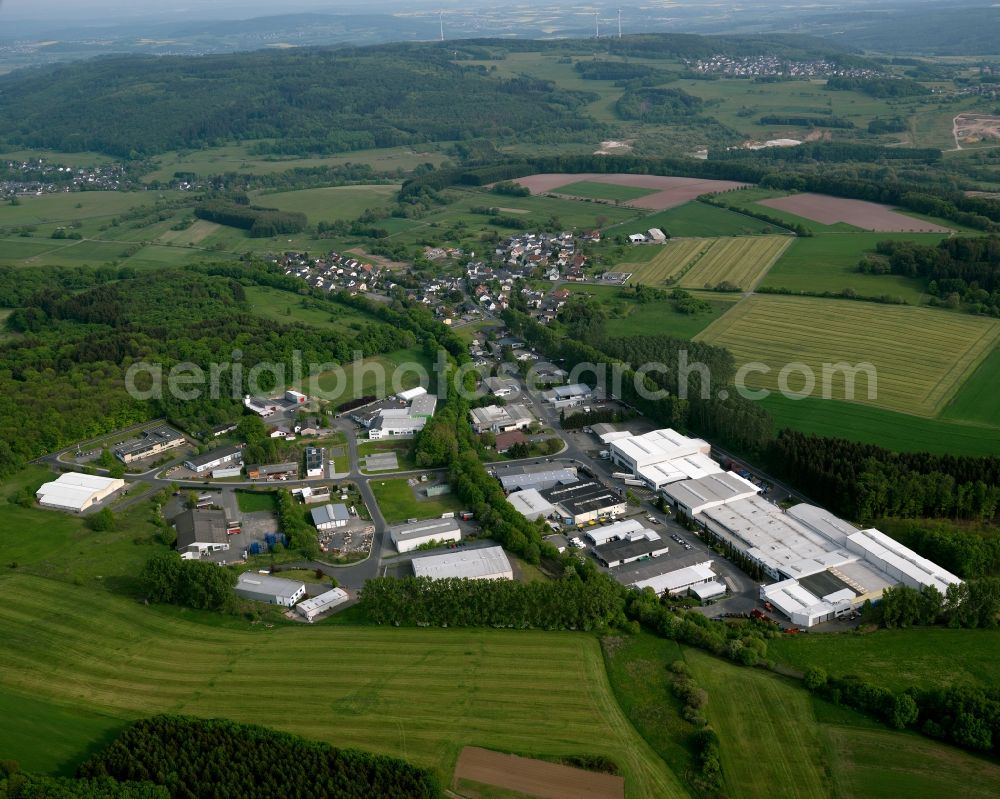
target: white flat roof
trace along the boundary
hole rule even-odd
[[[548,517],[554,510],[554,506],[543,498],[537,489],[528,489],[512,493],[507,498],[508,502],[520,513],[529,518]]]
[[[298,610],[305,613],[312,612],[320,612],[326,609],[342,603],[348,600],[350,596],[340,587],[334,588],[315,597],[307,599],[302,601],[296,606]]]
[[[643,435],[624,438],[611,442],[612,449],[622,457],[631,460],[638,466],[649,465],[701,452],[706,453],[710,452],[710,445],[702,440],[687,437],[670,428],[666,428],[652,431]]]
[[[410,401],[420,396],[427,394],[426,388],[419,386],[400,392],[396,395],[399,400],[406,401]]]
[[[36,492],[36,498],[43,504],[69,509],[81,510],[89,505],[97,497],[103,498],[125,486],[125,480],[72,472],[60,475],[56,480],[43,484]]]
[[[583,534],[598,546],[605,544],[614,538],[624,538],[631,534],[645,530],[644,526],[637,519],[627,519],[604,525],[585,528]]]
[[[511,579],[512,572],[510,563],[501,546],[457,551],[444,554],[415,558],[412,562],[416,577],[428,577],[432,579],[459,578],[468,579],[497,579],[502,578]]]
[[[690,591],[698,598],[702,600],[711,598],[725,594],[727,589],[725,584],[715,580],[694,585],[690,587]]]
[[[417,521],[392,527],[390,531],[392,540],[396,542],[422,538],[428,536],[432,537],[444,534],[461,532],[458,523],[453,519],[433,519]]]
[[[706,454],[700,452],[666,460],[653,464],[639,466],[636,471],[637,476],[658,487],[685,480],[696,479],[723,472],[720,465]]]
[[[669,572],[636,582],[632,585],[640,590],[646,587],[650,587],[658,594],[678,591],[696,584],[713,580],[716,576],[711,567],[711,560]]]
[[[631,433],[627,431],[611,431],[600,435],[600,440],[605,444],[632,437]]]
[[[847,538],[857,532],[858,528],[822,508],[805,503],[801,503],[785,511],[788,515],[832,541],[841,545],[846,545]]]
[[[669,497],[697,513],[700,508],[712,504],[721,504],[756,495],[760,490],[756,485],[733,472],[724,472],[720,472],[698,478],[676,482],[666,486],[662,490]]]

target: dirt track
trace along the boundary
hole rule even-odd
[[[550,763],[543,761],[499,753],[476,747],[464,747],[461,753],[455,771],[455,779],[465,779],[500,787],[543,799],[624,799],[624,778]]]
[[[846,223],[864,230],[880,232],[897,232],[912,231],[950,233],[951,229],[899,213],[886,206],[870,202],[809,193],[802,193],[779,198],[760,200],[757,204],[791,213],[825,225]]]
[[[747,186],[738,182],[667,176],[623,174],[583,173],[579,174],[547,173],[518,178],[515,182],[530,189],[534,193],[561,193],[558,188],[580,181],[586,181],[640,188],[655,189],[655,193],[622,203],[628,206],[651,210],[664,210],[684,204],[703,194],[716,193]]]

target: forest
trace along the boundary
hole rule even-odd
[[[134,722],[109,746],[79,767],[78,776],[85,779],[111,778],[123,782],[151,782],[166,788],[171,799],[311,799],[322,796],[364,799],[375,796],[391,799],[432,799],[442,794],[435,775],[393,757],[334,747],[255,725],[240,724],[225,720],[162,715]]]
[[[269,238],[277,235],[299,233],[307,227],[307,216],[300,212],[285,212],[274,209],[245,205],[219,200],[212,200],[196,206],[194,212],[196,217],[220,224],[246,230],[255,238]]]
[[[872,78],[835,76],[828,79],[824,89],[832,91],[857,91],[876,98],[895,98],[930,94],[930,90],[917,81],[906,78]]]
[[[194,58],[170,57],[115,56],[0,76],[0,139],[16,145],[50,148],[68,152],[96,151],[133,159],[181,148],[201,148],[233,141],[259,140],[257,153],[332,153],[426,142],[516,135],[527,140],[556,141],[566,132],[595,127],[586,117],[575,112],[590,95],[559,89],[549,82],[526,78],[500,79],[477,67],[452,64],[448,54],[435,48],[401,48],[272,50]]]
[[[649,123],[668,123],[689,119],[702,108],[703,100],[680,89],[660,88],[639,88],[626,90],[616,103],[616,112],[622,119],[643,121]]]
[[[368,356],[412,346],[416,336],[385,310],[386,322],[374,322],[359,332],[346,327],[341,333],[300,324],[283,324],[254,315],[247,306],[241,281],[268,280],[286,288],[289,280],[280,270],[238,268],[171,269],[137,274],[126,271],[20,270],[26,283],[0,269],[0,290],[9,289],[2,302],[20,305],[7,320],[8,329],[23,334],[0,343],[0,357],[7,367],[0,375],[0,476],[18,470],[26,461],[78,441],[164,415],[184,430],[202,430],[240,416],[250,370],[221,370],[216,400],[207,393],[185,401],[164,390],[162,398],[135,399],[126,392],[125,371],[130,363],[143,361],[161,365],[164,376],[178,363],[189,362],[208,372],[211,363],[231,363],[237,350],[242,364],[280,363],[289,377],[296,352],[304,364],[349,363],[358,351]],[[273,377],[266,371],[261,376],[261,390],[270,390]],[[135,384],[140,390],[151,387],[141,376]],[[120,278],[112,283],[97,282],[110,275]]]
[[[885,262],[891,274],[920,279],[926,282],[928,292],[943,304],[957,307],[958,302],[969,303],[971,312],[1000,315],[1000,236],[982,237],[955,237],[944,240],[937,246],[927,246],[905,241],[887,241],[878,243],[876,253],[884,259],[864,259],[859,266],[859,271],[879,271]]]

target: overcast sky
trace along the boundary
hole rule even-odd
[[[424,7],[431,0],[314,0],[173,0],[55,0],[0,0],[0,19],[47,19],[54,22],[60,19],[88,20],[96,24],[112,23],[126,17],[132,19],[146,17],[151,19],[240,18],[304,11],[324,11],[331,12],[394,7],[408,4],[414,7]]]

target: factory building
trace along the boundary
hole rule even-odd
[[[566,485],[562,485],[540,491],[541,496],[555,507],[565,523],[579,525],[602,519],[619,516],[627,513],[627,501],[616,490],[607,488],[595,481],[585,481]]]
[[[71,472],[60,475],[56,480],[45,483],[36,492],[36,497],[41,507],[75,512],[79,513],[97,505],[110,497],[126,485],[125,480]]]
[[[434,542],[440,543],[457,542],[461,540],[461,531],[455,519],[431,519],[412,522],[394,526],[390,530],[390,537],[398,552],[403,553],[415,550],[422,545]]]
[[[509,561],[501,546],[461,550],[443,554],[414,558],[412,565],[416,576],[437,579],[457,578],[464,579],[513,580],[513,571]]]
[[[692,439],[668,428],[657,430],[641,435],[616,436],[608,440],[611,462],[622,470],[640,479],[652,490],[658,490],[672,483],[689,479],[697,479],[722,472],[721,468],[709,455],[711,445],[700,439]]]

